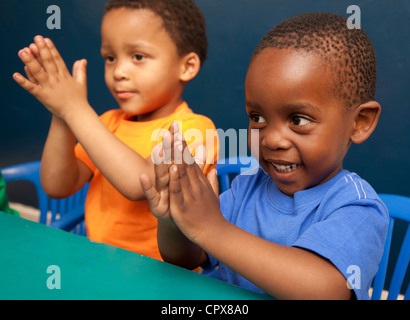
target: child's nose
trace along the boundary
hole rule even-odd
[[[267,148],[271,150],[276,150],[283,149],[285,150],[290,148],[292,144],[287,134],[285,129],[282,129],[277,127],[274,127],[270,128],[266,128],[264,134],[262,138],[262,147]]]
[[[115,67],[114,72],[114,76],[115,80],[120,80],[129,78],[128,77],[128,75],[126,63],[119,61],[118,61]]]

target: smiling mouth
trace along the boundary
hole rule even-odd
[[[300,164],[292,164],[288,165],[278,164],[272,163],[272,164],[275,168],[275,169],[281,173],[288,173],[294,171],[299,167],[302,165]]]

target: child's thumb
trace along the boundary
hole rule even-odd
[[[86,59],[82,59],[75,62],[73,66],[73,76],[75,80],[79,83],[83,85],[86,85],[87,83],[87,76],[86,71],[87,61]]]
[[[217,170],[215,169],[213,169],[208,173],[207,178],[214,192],[217,197],[218,199],[219,197],[219,187],[217,175]]]

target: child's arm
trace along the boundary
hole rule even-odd
[[[158,232],[157,234],[160,251],[163,259],[171,263],[182,266],[188,269],[193,269],[207,261],[207,255],[203,250],[184,236],[172,219],[169,206],[169,183],[170,177],[169,173],[170,163],[175,162],[174,155],[181,160],[183,156],[182,150],[189,150],[184,148],[182,135],[178,135],[179,130],[177,124],[174,123],[171,127],[170,131],[165,132],[163,136],[163,142],[156,146],[160,149],[153,150],[155,178],[155,187],[152,183],[148,175],[144,174],[140,175],[140,182],[150,206],[151,212],[158,220]],[[200,164],[201,171],[206,161],[206,149],[198,148],[194,160]],[[215,184],[213,184],[216,189],[214,193],[218,194],[217,185],[217,179]],[[178,147],[181,146],[180,152],[175,151]],[[214,173],[216,179],[216,171],[212,170],[210,174]],[[162,156],[162,161],[155,156]]]
[[[53,115],[47,139],[43,151],[41,162],[41,171],[40,169],[41,182],[44,190],[51,198],[61,198],[66,197],[74,193],[82,187],[91,178],[92,174],[91,170],[81,161],[77,159],[74,152],[75,138],[70,129],[63,120]]]
[[[185,242],[192,241],[190,246],[180,240],[181,246],[178,250],[170,251],[163,256],[168,257],[167,261],[184,266],[182,257],[187,256],[192,252],[192,246],[196,245],[274,297],[281,299],[347,299],[351,298],[351,292],[347,287],[345,278],[329,261],[314,253],[300,248],[283,246],[275,244],[253,235],[233,225],[224,218],[219,208],[219,202],[211,185],[196,164],[191,165],[173,165],[170,170],[170,181],[169,188],[171,217],[180,230],[180,236],[186,236]],[[168,237],[174,239],[160,229],[158,237]],[[167,250],[166,246],[159,243],[162,251]],[[195,267],[193,261],[189,261],[189,268]],[[196,262],[203,263],[203,254]],[[163,244],[169,243],[164,239]],[[176,230],[173,235],[177,234]]]
[[[38,51],[37,59],[29,48],[22,49],[19,53],[20,58],[25,64],[25,69],[29,80],[18,73],[14,73],[14,79],[26,90],[37,98],[60,121],[58,130],[62,129],[62,122],[64,122],[84,148],[94,163],[115,188],[126,197],[132,200],[141,200],[145,198],[139,182],[139,175],[144,171],[153,179],[153,164],[150,157],[144,159],[118,139],[106,128],[87,101],[86,76],[86,60],[77,61],[74,67],[75,71],[74,77],[69,73],[63,60],[51,40],[36,36],[34,45]],[[63,165],[59,162],[64,160],[61,154],[53,160],[53,154],[58,148],[56,143],[49,143],[50,147],[45,154],[47,160],[42,169],[42,176],[47,177],[45,182],[58,180],[62,176],[85,171],[77,168],[73,173],[66,169],[73,169],[72,154],[68,157],[68,162]],[[70,135],[64,135],[63,143],[70,140],[69,144],[71,149],[73,139],[65,139]],[[77,183],[84,181],[82,177],[77,179]]]

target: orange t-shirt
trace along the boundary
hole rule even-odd
[[[157,242],[157,220],[151,213],[147,201],[130,201],[123,196],[110,184],[96,167],[80,144],[77,144],[75,150],[76,156],[89,167],[93,173],[85,205],[85,218],[88,237],[94,241],[108,244],[142,254],[156,259],[161,260]],[[154,146],[160,142],[163,130],[168,130],[172,122],[178,121],[180,129],[191,149],[200,143],[207,145],[208,159],[203,172],[207,173],[216,165],[218,149],[218,141],[214,124],[209,118],[201,115],[194,114],[184,101],[169,117],[145,122],[139,122],[126,120],[126,114],[120,109],[111,110],[103,114],[100,118],[112,133],[144,158],[149,157]],[[206,142],[207,130],[214,130],[215,135],[211,144]],[[198,136],[199,131],[203,137]]]

